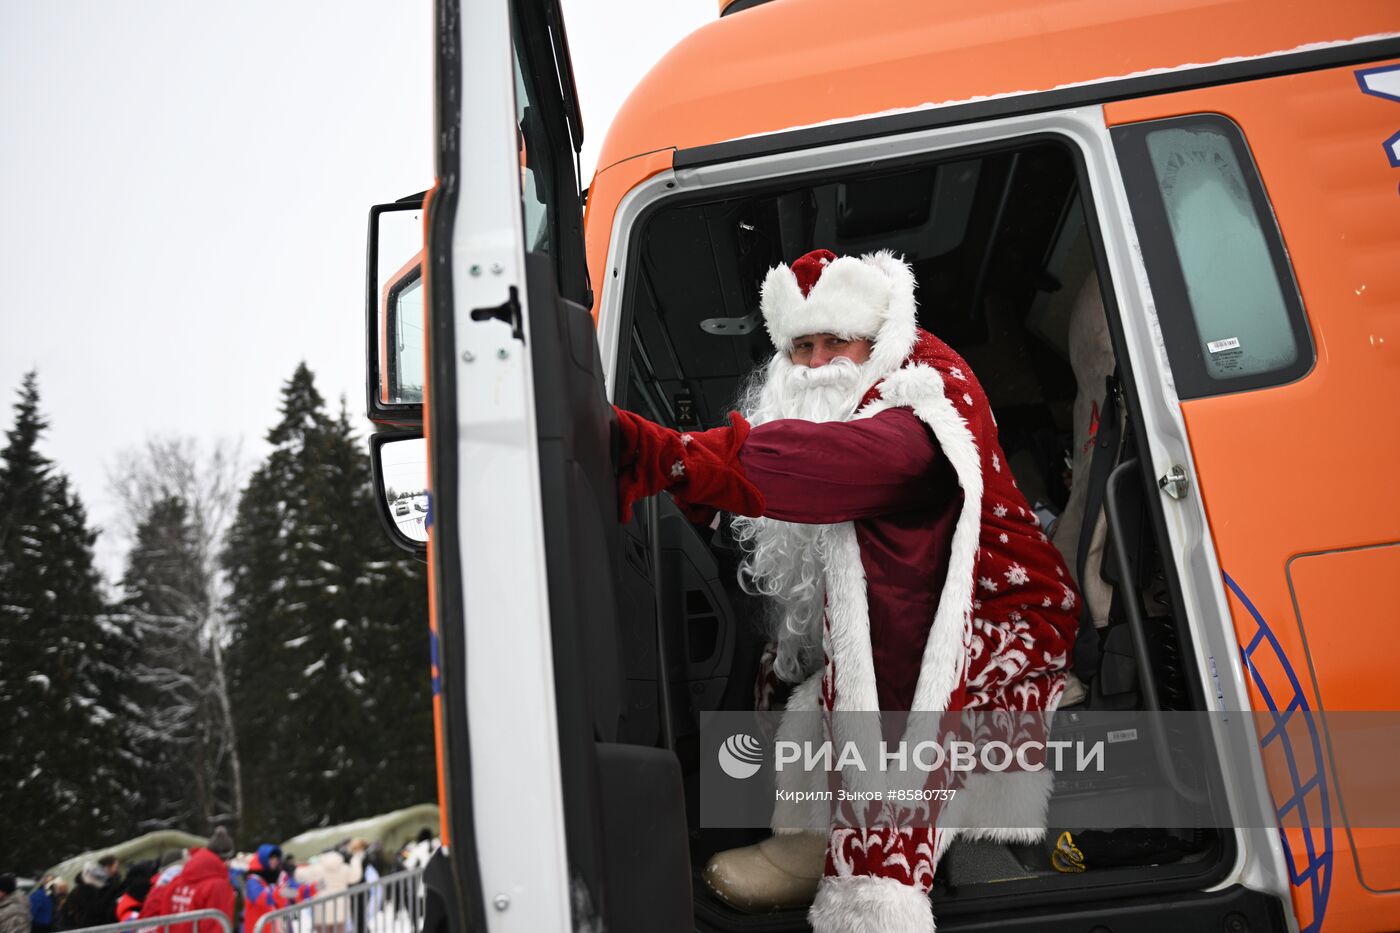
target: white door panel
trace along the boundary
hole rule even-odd
[[[533,382],[529,354],[504,320],[473,320],[472,310],[506,305],[514,288],[523,312],[527,303],[510,5],[506,0],[482,0],[461,5],[462,101],[460,196],[453,230],[452,269],[455,344],[460,553],[466,635],[465,656],[452,665],[465,673],[472,760],[472,796],[483,897],[491,931],[562,931],[571,928],[542,522]]]

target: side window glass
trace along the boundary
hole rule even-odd
[[[575,157],[583,141],[581,120],[576,107],[566,42],[557,5],[513,2],[513,58],[517,154],[520,173],[523,244],[526,253],[549,257],[557,296],[578,304],[591,305],[594,299],[589,287],[583,231],[583,197],[579,187]]]
[[[1302,309],[1272,213],[1238,127],[1221,116],[1203,115],[1116,128],[1115,140],[1179,393],[1183,399],[1278,384],[1300,377],[1311,365],[1312,353]]]
[[[1288,367],[1298,357],[1281,290],[1273,268],[1265,238],[1228,139],[1214,126],[1186,127],[1149,131],[1146,141],[1184,278],[1195,326],[1206,351],[1206,371],[1212,378],[1225,379]]]
[[[536,102],[537,96],[521,66],[522,48],[517,34],[515,64],[518,141],[522,188],[525,247],[530,252],[553,253],[552,216],[553,211],[552,158],[540,108]]]

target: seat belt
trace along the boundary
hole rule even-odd
[[[1077,578],[1081,585],[1081,612],[1079,630],[1075,645],[1073,669],[1082,680],[1091,672],[1097,673],[1100,660],[1100,641],[1087,601],[1082,595],[1089,552],[1103,506],[1108,478],[1118,460],[1122,436],[1119,414],[1120,384],[1116,372],[1105,379],[1106,391],[1090,460],[1084,517],[1078,541],[1076,560]]]

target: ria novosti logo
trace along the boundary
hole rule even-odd
[[[744,733],[736,733],[725,740],[718,752],[718,760],[721,768],[729,777],[740,780],[750,778],[760,770],[763,758],[763,746],[756,738]]]

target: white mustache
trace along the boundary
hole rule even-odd
[[[856,377],[861,367],[847,357],[837,357],[821,367],[812,368],[800,365],[794,367],[789,377],[791,382],[800,386],[817,388],[847,383]]]

